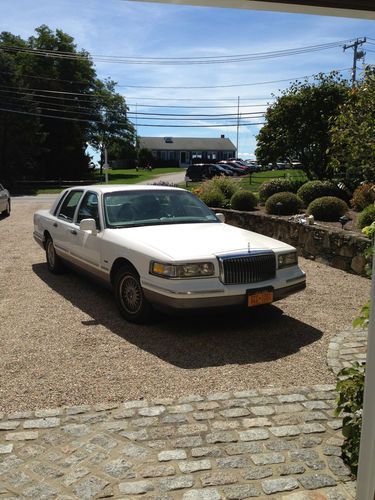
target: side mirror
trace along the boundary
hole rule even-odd
[[[96,223],[94,219],[90,218],[86,219],[82,219],[80,222],[80,230],[87,231],[92,231],[90,232],[94,235],[98,233],[97,232]]]
[[[217,218],[221,221],[219,222],[225,223],[225,215],[222,213],[216,213]]]

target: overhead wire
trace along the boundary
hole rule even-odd
[[[179,89],[183,90],[190,89],[205,89],[228,88],[238,87],[255,86],[267,84],[286,82],[297,80],[312,78],[318,75],[315,73],[308,75],[304,75],[296,77],[291,77],[284,79],[266,81],[246,83],[204,86],[151,86],[129,85],[121,85],[124,87],[148,89]],[[81,93],[65,91],[55,91],[48,89],[39,89],[24,87],[17,87],[0,85],[0,87],[22,89],[52,93],[72,95],[97,96],[101,97],[100,94],[90,93]],[[333,72],[339,72],[351,70],[351,68],[344,68],[340,69],[334,69],[329,72],[321,72],[321,74],[329,74]]]
[[[81,122],[92,123],[105,124],[105,122],[97,120],[82,119],[76,118],[71,118],[65,117],[46,114],[34,113],[25,111],[6,108],[0,107],[0,111],[2,111],[27,115],[36,116],[40,118],[47,118]],[[213,127],[211,128],[224,127],[236,127],[239,125],[236,123],[232,124],[221,124],[199,125],[177,125],[173,124],[172,126],[168,124],[142,124],[143,127],[154,127],[177,128],[206,128]],[[266,122],[251,122],[247,123],[240,123],[239,126],[245,126],[262,125]],[[116,122],[119,124],[127,125],[127,122]]]
[[[74,60],[94,60],[98,62],[103,62],[120,64],[157,65],[175,65],[220,64],[258,60],[291,56],[330,49],[339,47],[352,40],[350,39],[333,42],[292,48],[275,51],[251,53],[217,56],[213,56],[165,57],[149,57],[139,56],[135,57],[92,54],[91,55],[83,51],[79,53],[75,53],[63,51],[51,50],[7,45],[3,44],[0,49],[10,52],[19,52],[31,55],[50,58]]]

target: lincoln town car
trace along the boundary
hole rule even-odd
[[[66,265],[87,273],[112,287],[121,314],[129,321],[141,323],[149,319],[154,309],[171,310],[192,310],[233,306],[244,308],[258,307],[284,298],[305,288],[305,273],[299,268],[296,248],[277,240],[226,224],[223,214],[216,214],[199,199],[187,190],[163,186],[94,185],[69,188],[63,191],[49,210],[38,210],[34,215],[34,238],[45,251],[48,270],[55,274],[63,272]]]

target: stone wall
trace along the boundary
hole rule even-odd
[[[222,209],[215,209],[216,212],[225,213],[226,223],[272,237],[292,245],[298,249],[298,253],[303,257],[319,261],[331,266],[337,268],[357,274],[363,274],[366,260],[363,256],[363,251],[372,244],[369,239],[359,234],[350,231],[322,226],[318,224],[307,226],[275,216],[264,214]]]

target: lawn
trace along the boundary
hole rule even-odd
[[[108,172],[108,184],[135,184],[144,181],[151,180],[163,174],[173,173],[182,171],[177,167],[174,168],[156,168],[151,171],[130,169],[115,170],[109,169]],[[38,183],[33,184],[33,191],[37,194],[58,193],[63,189],[68,186],[63,183],[59,186],[53,185],[43,186],[42,181],[39,185]],[[86,184],[95,183],[105,183],[105,178],[104,174],[100,175],[99,171],[95,171],[92,180],[88,179]]]

